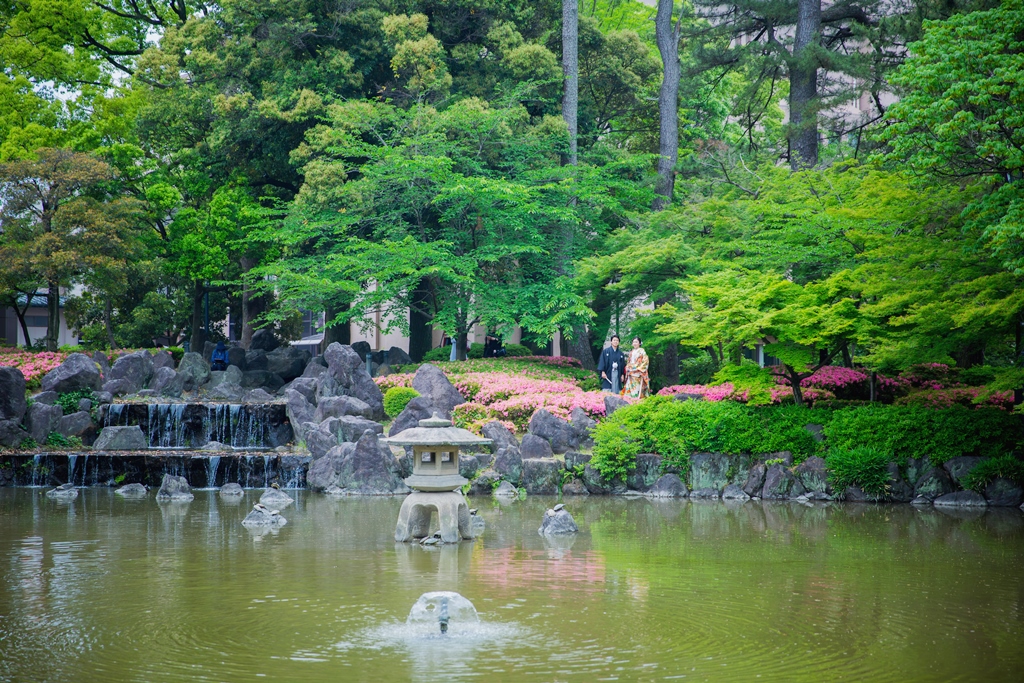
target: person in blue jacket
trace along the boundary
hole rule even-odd
[[[228,350],[224,342],[219,340],[216,347],[212,353],[210,361],[211,365],[211,370],[216,371],[225,371],[227,368],[229,359]]]

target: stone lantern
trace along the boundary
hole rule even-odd
[[[432,512],[437,511],[442,542],[453,543],[473,537],[468,505],[460,489],[469,481],[459,474],[459,453],[461,447],[492,444],[491,440],[479,437],[465,429],[454,427],[450,421],[435,414],[430,418],[420,420],[417,427],[407,429],[382,441],[391,446],[410,446],[413,452],[413,473],[404,482],[414,490],[403,502],[395,534],[396,541],[404,542],[428,536]]]

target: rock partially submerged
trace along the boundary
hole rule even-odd
[[[538,533],[542,535],[549,535],[570,534],[578,532],[578,527],[570,513],[565,509],[564,505],[560,504],[551,509],[547,510],[541,524]]]
[[[51,490],[47,491],[45,495],[50,498],[65,500],[73,500],[78,497],[79,493],[72,483],[65,483]]]
[[[251,511],[242,522],[242,526],[249,527],[282,526],[287,525],[287,520],[281,515],[278,510],[268,508],[260,503],[256,503]]]
[[[244,496],[244,489],[237,483],[231,482],[223,485],[219,490],[219,495],[228,498],[235,498]]]
[[[493,495],[497,497],[515,497],[519,495],[519,492],[517,488],[507,481],[502,481],[500,485],[493,490]]]
[[[180,476],[165,474],[156,497],[157,501],[162,502],[188,502],[194,499],[190,486],[185,478]]]
[[[140,483],[133,483],[121,487],[116,490],[115,494],[128,498],[142,498],[147,496],[148,492],[145,486]]]
[[[264,505],[273,508],[282,509],[295,502],[293,499],[282,491],[275,488],[269,488],[261,496],[259,502]]]

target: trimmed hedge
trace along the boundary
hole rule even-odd
[[[421,396],[419,392],[409,387],[392,387],[386,391],[383,397],[383,403],[385,412],[389,417],[394,418],[398,416],[412,399]]]
[[[658,395],[619,410],[598,425],[594,434],[595,445],[592,463],[606,478],[625,475],[634,468],[636,455],[643,452],[660,453],[668,464],[686,468],[691,453],[706,452],[762,454],[790,450],[796,463],[827,449],[837,457],[905,462],[907,458],[927,456],[936,465],[961,455],[1002,456],[1024,443],[1024,422],[1021,417],[998,409],[955,407],[940,410],[882,405],[851,407],[836,409],[783,406],[752,407],[734,402],[680,401]],[[809,424],[823,425],[826,442],[817,443],[805,426]],[[870,449],[870,459],[862,449]]]

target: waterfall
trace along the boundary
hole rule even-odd
[[[207,479],[206,488],[216,488],[216,481],[217,471],[220,463],[221,457],[216,455],[210,457],[207,459],[206,470]]]
[[[68,469],[67,482],[72,483],[74,482],[74,474],[78,456],[76,454],[72,454],[68,456]]]
[[[40,478],[43,456],[42,454],[35,454],[33,457],[33,464],[31,484],[33,486],[41,486]]]
[[[120,426],[127,425],[127,412],[128,404],[121,403],[115,404],[107,404],[103,426]]]
[[[87,452],[83,457],[82,482],[82,486],[87,486],[87,472],[89,459],[89,455]],[[74,482],[74,478],[69,478],[69,481]]]

